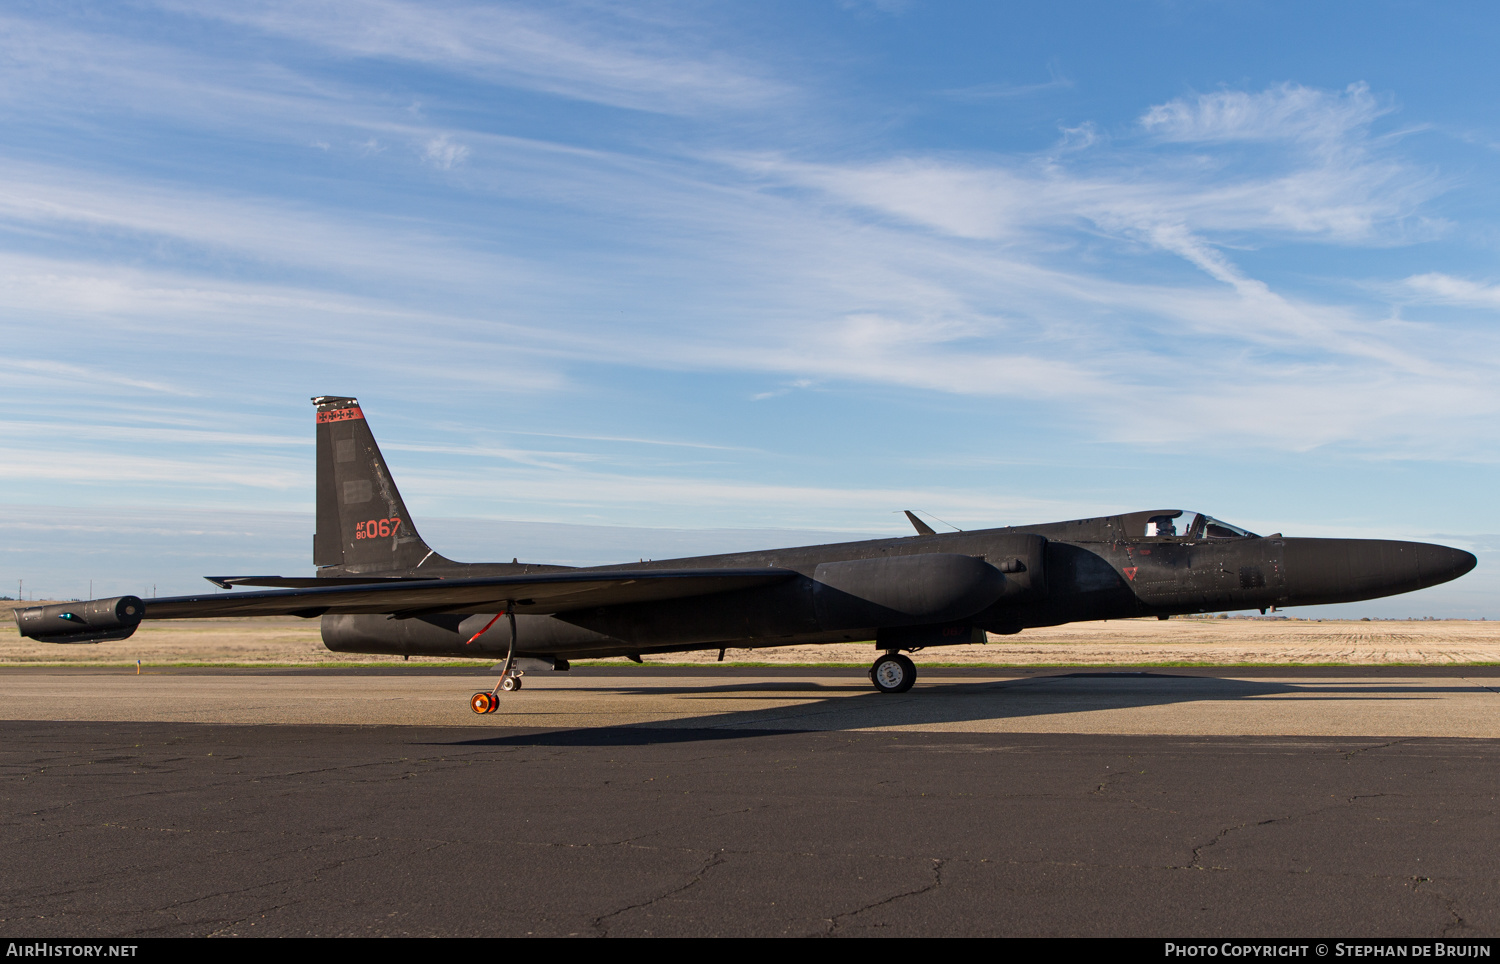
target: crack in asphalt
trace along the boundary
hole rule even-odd
[[[258,915],[263,918],[276,911],[301,904],[305,899],[296,898],[265,907],[253,908],[236,919],[223,924],[213,931],[206,932],[203,936],[240,936],[232,930]],[[179,903],[163,909],[173,909],[215,896],[228,896],[304,878],[300,875],[287,881],[270,881],[239,891],[227,891]],[[349,858],[341,858],[326,866],[318,868],[311,873],[313,877],[357,861],[373,859],[384,852],[378,849],[375,853]],[[453,841],[444,840],[420,850],[420,854],[428,854],[454,845]],[[373,838],[376,842],[382,838]]]
[[[1389,741],[1384,743],[1371,745],[1354,749],[1342,754],[1346,762],[1350,761],[1356,756],[1372,751],[1412,742],[1411,738],[1402,738]]]
[[[1319,807],[1300,812],[1253,822],[1248,821],[1219,831],[1212,840],[1193,848],[1191,861],[1183,867],[1171,867],[1167,869],[1188,869],[1225,871],[1230,868],[1201,866],[1199,862],[1203,851],[1215,846],[1231,833],[1250,827],[1262,827],[1297,820],[1354,805],[1363,800],[1381,798],[1393,795],[1383,792],[1351,795],[1343,798],[1343,803]],[[1404,741],[1393,741],[1390,745]]]
[[[1141,774],[1133,773],[1123,766],[1117,770],[1106,775],[1100,783],[1093,789],[1089,791],[1089,796],[1101,795],[1110,789],[1112,784],[1125,777]]]
[[[1452,920],[1443,927],[1442,936],[1446,937],[1451,936],[1455,930],[1470,931],[1471,927],[1457,909],[1457,900],[1433,886],[1430,891],[1431,895],[1439,901],[1447,911]],[[1413,892],[1421,892],[1424,885],[1436,885],[1432,877],[1411,877]]]
[[[1219,870],[1224,870],[1228,868],[1212,867],[1203,867],[1200,863],[1203,851],[1215,846],[1229,834],[1248,826],[1248,822],[1226,828],[1218,832],[1212,840],[1194,847],[1191,853],[1191,861],[1183,867],[1173,867],[1168,869]]]
[[[223,925],[212,931],[206,932],[203,936],[209,937],[228,936],[240,936],[233,930],[258,914],[262,918],[276,911],[299,904],[301,900],[295,900],[284,903],[278,904],[267,907],[253,909],[245,915]]]
[[[827,919],[828,925],[823,936],[833,936],[846,920],[866,912],[892,903],[896,901],[930,892],[942,886],[942,870],[947,861],[946,858],[929,858],[933,865],[933,881],[924,886],[897,894],[872,902],[854,910],[839,914]]]
[[[609,928],[605,922],[630,911],[645,908],[682,893],[699,883],[710,870],[724,862],[724,851],[719,851],[710,855],[709,859],[683,884],[644,901],[623,907],[609,913],[591,919],[590,926],[598,931],[599,936],[605,937],[609,936]]]
[[[1262,827],[1299,819],[1325,812],[1336,807],[1325,806],[1302,812],[1253,822],[1248,821],[1220,830],[1212,840],[1193,848],[1191,861],[1183,867],[1172,867],[1167,869],[1185,869],[1227,871],[1229,868],[1215,866],[1209,867],[1200,866],[1202,852],[1217,845],[1231,833],[1250,827]],[[1348,799],[1351,804],[1357,797]]]

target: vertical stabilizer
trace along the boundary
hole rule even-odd
[[[311,399],[316,407],[316,531],[314,539],[314,564],[319,567],[339,567],[347,571],[366,573],[407,570],[448,562],[425,545],[412,522],[357,400],[349,397],[323,396]]]

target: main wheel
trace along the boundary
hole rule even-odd
[[[484,714],[492,711],[495,701],[491,694],[487,692],[477,692],[471,698],[471,709],[478,714]]]
[[[876,659],[869,671],[869,677],[877,690],[883,693],[902,693],[910,690],[916,680],[917,672],[914,663],[905,655],[898,653],[888,653]]]
[[[501,683],[501,690],[508,692],[517,690],[521,688],[521,682],[520,678],[513,676],[507,676]]]

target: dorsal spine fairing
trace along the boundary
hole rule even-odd
[[[314,541],[315,566],[364,573],[407,571],[448,561],[432,551],[417,532],[356,398],[322,395],[311,400],[316,407],[316,531]]]

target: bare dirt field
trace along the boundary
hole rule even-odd
[[[1449,620],[1413,621],[1320,621],[1295,619],[1242,619],[1176,618],[1105,621],[1031,630],[1012,636],[991,636],[986,646],[944,647],[923,652],[923,664],[1001,665],[1324,664],[1439,664],[1500,663],[1500,622]],[[178,620],[147,623],[126,641],[76,645],[41,644],[16,635],[0,636],[0,665],[22,665],[179,664],[183,663],[273,665],[390,663],[393,657],[337,654],[322,648],[318,621],[287,617],[211,620]],[[726,663],[795,664],[868,663],[874,654],[872,643],[727,651]],[[651,657],[650,662],[705,663],[718,659],[716,651]],[[0,633],[12,633],[10,611],[16,603],[0,603]],[[454,666],[453,660],[416,657],[411,661]]]

